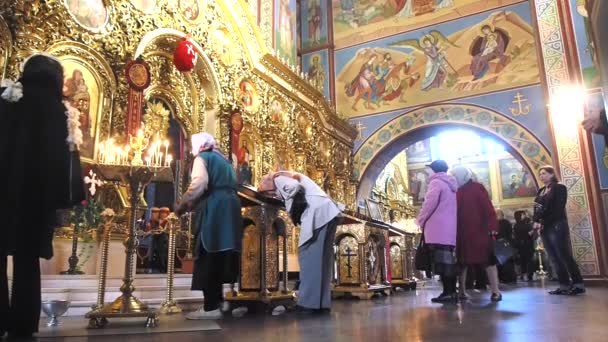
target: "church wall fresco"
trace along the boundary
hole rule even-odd
[[[593,150],[596,163],[598,177],[601,189],[608,190],[608,147],[607,147],[603,136],[596,134],[592,134],[592,138]],[[587,103],[587,110],[594,111],[598,111],[604,109],[604,100],[601,92],[598,92],[591,95],[590,96]]]
[[[539,82],[539,72],[535,40],[529,3],[524,3],[508,6],[437,25],[429,29],[421,29],[344,49],[335,52],[335,86],[337,107],[342,114],[350,118],[390,111],[403,108],[534,84]]]
[[[277,54],[288,61],[291,65],[295,65],[297,60],[296,15],[296,0],[275,0],[274,7],[274,46]]]
[[[333,0],[332,5],[334,36],[334,42],[337,48],[349,46],[379,38],[432,25],[438,23],[481,12],[498,7],[521,2],[521,0],[396,0],[373,1],[353,0]]]
[[[301,26],[302,48],[304,50],[308,50],[326,45],[328,42],[328,31],[329,27],[328,22],[328,0],[302,0],[300,3],[301,9],[300,14]]]
[[[469,104],[487,108],[495,111],[521,125],[535,136],[547,150],[552,151],[553,147],[550,130],[546,122],[547,114],[543,91],[540,85],[534,85],[520,88],[456,100],[449,102],[465,105]],[[360,135],[355,142],[355,153],[358,151],[365,141],[370,136],[386,123],[397,117],[416,110],[416,108],[409,108],[407,109],[353,119],[351,121],[360,131]]]
[[[330,96],[330,81],[329,77],[330,73],[329,54],[327,48],[310,53],[302,55],[302,61],[303,65],[302,68],[304,72],[312,81],[313,85],[323,93],[329,102]]]
[[[596,65],[596,56],[595,47],[590,36],[589,31],[591,29],[589,20],[584,6],[585,0],[570,0],[569,2],[572,16],[571,18],[575,36],[578,58],[580,64],[583,82],[587,88],[596,88],[600,87],[600,77]]]

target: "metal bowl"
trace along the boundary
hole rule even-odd
[[[42,310],[49,318],[49,320],[46,326],[53,327],[60,325],[58,318],[65,314],[70,306],[70,302],[65,300],[50,300],[46,301],[42,301]]]

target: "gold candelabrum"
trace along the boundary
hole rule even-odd
[[[104,228],[103,231],[101,256],[101,260],[99,272],[99,276],[97,298],[96,305],[93,306],[93,310],[97,310],[102,309],[105,303],[105,292],[107,277],[108,256],[111,233],[114,226],[113,221],[115,217],[115,212],[111,209],[106,209],[101,213]],[[108,322],[106,317],[102,317],[95,319],[90,319],[89,324],[89,328],[96,328],[105,326]]]
[[[143,165],[143,161],[142,156],[144,150],[148,145],[149,139],[145,137],[143,129],[139,129],[136,136],[130,136],[129,143],[132,150],[134,156],[130,164],[134,166],[139,166]]]
[[[103,328],[107,323],[107,318],[147,317],[146,327],[155,327],[158,322],[158,316],[156,310],[150,308],[135,297],[133,293],[135,289],[133,285],[134,277],[134,262],[136,243],[137,209],[146,186],[153,181],[173,182],[173,176],[171,168],[167,166],[153,165],[144,165],[136,166],[127,162],[120,164],[99,164],[95,166],[96,172],[106,181],[123,183],[128,186],[130,205],[130,221],[126,240],[124,241],[126,257],[123,284],[120,289],[122,294],[110,304],[102,304],[103,300],[98,300],[99,305],[85,316],[90,320],[89,327],[94,328]],[[105,283],[106,273],[100,272],[100,288],[103,284],[105,293]]]
[[[176,243],[176,234],[180,227],[179,223],[180,219],[172,212],[167,219],[167,228],[169,236],[167,276],[166,294],[166,298],[161,305],[160,312],[164,314],[170,314],[183,312],[177,304],[174,298],[174,281],[175,265]]]

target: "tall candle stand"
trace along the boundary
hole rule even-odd
[[[134,296],[133,275],[134,268],[133,261],[135,254],[137,211],[145,187],[153,181],[173,182],[173,176],[170,167],[164,166],[110,165],[101,164],[96,166],[96,172],[107,181],[119,182],[128,185],[130,200],[130,219],[127,237],[124,243],[126,250],[125,271],[122,285],[120,289],[122,294],[111,303],[87,313],[85,317],[91,320],[114,318],[147,317],[146,327],[155,327],[158,322],[158,316],[156,310],[150,308]],[[99,329],[104,326],[94,326]]]
[[[101,260],[99,272],[98,290],[97,297],[97,301],[95,306],[93,306],[93,310],[102,309],[105,303],[105,292],[107,277],[108,256],[111,233],[114,225],[113,222],[115,215],[114,211],[110,209],[107,209],[101,214],[104,228],[102,240]],[[107,318],[103,317],[104,318],[90,319],[89,324],[89,328],[99,328],[103,327],[108,323]]]
[[[177,304],[174,298],[174,281],[175,265],[176,243],[176,234],[180,227],[178,223],[181,220],[172,212],[168,217],[167,228],[169,235],[168,257],[167,278],[166,299],[161,305],[160,312],[164,314],[170,314],[183,312]]]
[[[539,263],[539,269],[536,273],[539,277],[539,278],[543,279],[547,277],[547,273],[544,269],[543,262],[543,256],[544,248],[540,242],[539,244],[537,244],[536,250],[538,255]]]
[[[68,266],[69,264],[68,270],[61,272],[62,275],[81,275],[85,273],[78,269],[79,258],[77,253],[78,249],[79,236],[80,228],[79,220],[77,220],[73,227],[72,246],[72,251],[71,255],[68,259]],[[80,216],[84,208],[80,205],[77,205],[75,209],[74,208],[76,217],[80,217]]]

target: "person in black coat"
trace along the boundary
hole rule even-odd
[[[56,219],[56,210],[65,209],[84,200],[84,186],[79,161],[73,162],[74,151],[70,151],[68,140],[67,110],[62,101],[63,69],[58,60],[46,55],[34,55],[26,61],[20,81],[0,89],[0,161],[0,207],[8,214],[0,230],[0,336],[8,332],[10,336],[17,338],[31,337],[38,329],[41,306],[41,286],[39,258],[49,259],[53,256],[52,241]],[[9,301],[7,270],[7,255],[13,256],[13,273],[12,294]]]
[[[535,270],[534,259],[534,243],[537,236],[534,231],[532,225],[532,221],[527,215],[526,211],[521,210],[514,213],[516,223],[514,227],[515,245],[518,251],[521,270],[521,276],[527,275],[527,280],[532,281]]]
[[[497,210],[498,226],[498,233],[495,239],[502,239],[508,242],[513,247],[513,230],[511,222],[505,218],[504,212],[501,210]],[[511,258],[502,265],[499,264],[498,267],[499,278],[501,282],[506,283],[513,283],[517,282],[517,276],[515,270],[515,263],[513,258]]]
[[[566,207],[568,191],[565,185],[559,183],[554,167],[546,166],[539,170],[540,178],[544,185],[538,192],[535,201],[533,220],[533,228],[541,233],[545,250],[551,260],[557,274],[560,287],[548,293],[554,295],[576,295],[585,293],[585,288],[579,268],[572,254],[569,225],[567,220]]]

